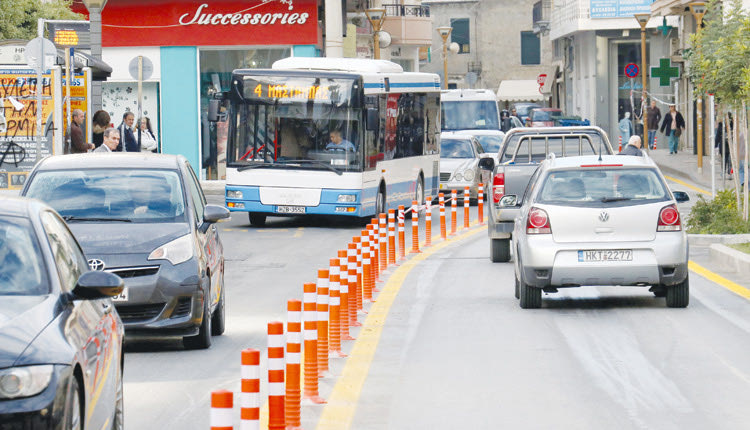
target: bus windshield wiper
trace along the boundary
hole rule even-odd
[[[632,200],[632,198],[626,197],[603,197],[602,199],[601,197],[601,202],[608,203],[606,202],[610,202],[625,201]]]
[[[101,221],[105,222],[109,221],[122,222],[132,222],[132,220],[125,218],[103,217],[85,217],[69,215],[66,215],[62,217],[66,222],[71,221],[95,221],[93,222]]]
[[[288,160],[277,160],[276,164],[277,163],[288,164],[314,164],[319,166],[324,167],[340,176],[344,173],[343,172],[329,164],[318,160],[300,159],[290,159]]]
[[[258,163],[250,164],[242,166],[237,168],[237,171],[240,172],[257,168],[273,167],[273,163],[259,162]]]

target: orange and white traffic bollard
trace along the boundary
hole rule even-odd
[[[378,272],[379,256],[379,236],[375,225],[368,225],[368,228],[370,236],[370,253],[371,263],[370,267],[371,273],[371,281],[373,286],[372,293],[380,291],[376,288],[375,283],[380,281]]]
[[[412,246],[411,253],[420,253],[419,244],[419,235],[418,231],[419,217],[419,208],[417,200],[412,200],[412,215],[411,219],[412,231]]]
[[[361,245],[362,245],[360,236],[356,236],[352,239],[356,247],[356,263],[357,287],[356,291],[355,298],[356,309],[361,313],[363,308],[362,301],[363,303],[362,296],[362,249]]]
[[[381,274],[386,270],[388,265],[387,260],[387,249],[386,214],[382,213],[379,216],[379,270]]]
[[[283,430],[285,427],[285,381],[284,369],[285,365],[284,361],[284,330],[283,323],[279,321],[268,322],[268,394],[269,416],[268,426],[269,430]]]
[[[374,249],[373,264],[374,270],[376,274],[376,281],[380,281],[380,274],[381,272],[379,259],[380,249],[380,240],[378,228],[378,222],[379,222],[377,218],[373,218],[371,224],[372,228],[371,233],[371,245]]]
[[[373,284],[372,281],[371,258],[369,249],[364,251],[363,256],[363,301],[366,302],[373,302],[372,291]]]
[[[232,418],[233,412],[233,393],[226,390],[219,390],[211,392],[210,429],[213,430],[233,430]]]
[[[357,268],[356,253],[353,255],[349,254],[347,268],[348,272],[349,302],[349,326],[353,327],[362,326],[357,320],[358,313],[356,295],[357,297],[356,290],[360,287],[357,283]]]
[[[338,258],[333,258],[329,260],[329,348],[329,358],[342,358],[348,356],[341,351],[341,331],[340,284],[340,267]]]
[[[260,430],[260,351],[256,349],[246,349],[241,352],[241,382],[240,405],[240,430]],[[297,385],[297,394],[299,397],[299,374],[298,372]],[[287,384],[287,406],[289,403],[289,387]],[[298,408],[297,413],[299,418],[299,403],[297,403]],[[289,411],[287,409],[287,423],[288,421],[288,415]]]
[[[403,205],[398,205],[398,237],[399,259],[401,260],[405,259],[405,249],[406,245],[405,238],[405,209]]]
[[[622,136],[619,136],[618,139],[618,152],[621,152],[622,150]]]
[[[432,201],[432,197],[427,196],[425,204],[426,205],[425,220],[425,232],[426,238],[424,247],[428,247],[431,246],[432,228],[432,207],[431,209]]]
[[[451,196],[451,230],[450,234],[455,236],[457,227],[457,191],[452,189]]]
[[[395,209],[389,209],[388,212],[388,265],[392,265],[396,264],[396,239],[395,235],[396,230],[395,223]]]
[[[468,230],[470,223],[470,189],[467,185],[464,189],[464,196],[463,200],[464,212],[464,221],[463,228]]]
[[[478,194],[477,198],[478,210],[478,221],[480,225],[483,225],[484,223],[483,219],[484,217],[483,200],[484,198],[484,184],[479,182],[478,187]]]
[[[285,421],[287,428],[300,428],[301,423],[301,362],[302,340],[302,302],[297,299],[290,299],[287,303],[287,324],[286,359]]]
[[[318,383],[319,374],[317,356],[317,339],[318,335],[317,326],[317,288],[315,283],[304,283],[303,303],[304,331],[304,398],[316,404],[327,403],[324,399],[319,396]]]
[[[349,331],[350,321],[350,313],[352,312],[356,314],[356,309],[350,309],[349,291],[348,259],[346,250],[340,250],[338,252],[340,272],[340,310],[340,325],[341,333],[340,337],[341,341],[350,340],[355,340],[355,338],[351,336]]]
[[[439,205],[439,209],[440,235],[443,240],[445,240],[447,236],[446,227],[445,203],[444,197],[444,193],[439,193],[438,198]]]
[[[328,356],[329,308],[329,273],[327,269],[318,269],[317,290],[317,320],[318,342],[318,362],[319,376],[324,376],[329,369]]]

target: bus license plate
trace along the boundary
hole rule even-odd
[[[305,212],[305,207],[303,206],[277,206],[276,211],[277,213],[294,214],[304,214]]]
[[[632,261],[632,250],[624,249],[617,250],[578,250],[578,262],[591,262],[614,261]]]
[[[122,292],[116,296],[112,296],[111,299],[114,302],[127,302],[128,300],[128,290],[127,288],[123,288]]]

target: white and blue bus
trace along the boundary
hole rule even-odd
[[[408,206],[414,199],[424,203],[426,193],[435,197],[439,184],[440,112],[440,80],[435,74],[405,72],[398,64],[381,60],[318,58],[287,58],[274,63],[271,69],[240,69],[233,72],[231,90],[221,95],[228,123],[226,190],[226,205],[230,211],[248,211],[250,223],[257,226],[264,224],[267,216],[316,215],[341,215],[355,217],[370,217],[402,204]],[[209,117],[217,118],[218,101],[211,104]]]

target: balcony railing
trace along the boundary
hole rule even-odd
[[[383,8],[385,8],[386,12],[386,16],[394,17],[398,16],[430,17],[430,8],[425,5],[412,5],[390,4],[383,4]]]

